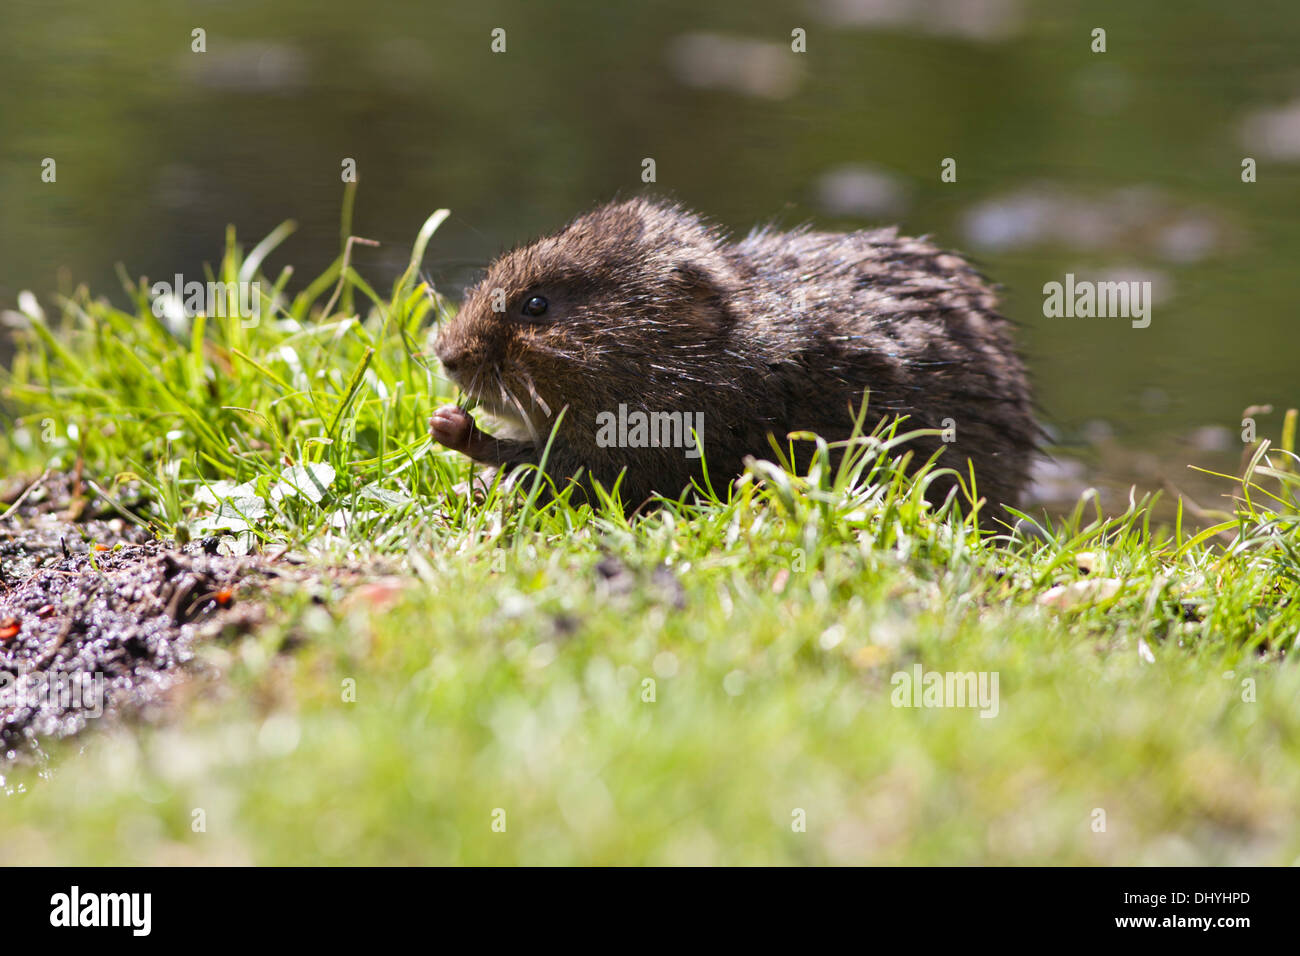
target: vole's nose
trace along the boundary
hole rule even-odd
[[[466,351],[462,348],[448,342],[444,339],[440,339],[435,346],[435,352],[444,368],[449,373],[455,375],[463,365],[466,357]]]

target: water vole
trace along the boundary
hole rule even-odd
[[[990,285],[961,257],[888,229],[847,233],[759,230],[734,243],[693,213],[677,205],[636,199],[598,207],[552,234],[497,258],[438,337],[436,351],[449,376],[508,426],[508,437],[488,436],[459,406],[440,407],[429,424],[436,440],[482,463],[505,467],[538,462],[558,414],[566,408],[546,468],[556,478],[582,471],[610,489],[622,473],[622,500],[633,508],[656,492],[675,497],[702,473],[690,430],[698,425],[713,487],[742,473],[744,456],[772,457],[769,433],[781,440],[791,431],[813,431],[832,441],[848,438],[865,390],[869,389],[868,430],[882,416],[909,415],[903,429],[949,427],[950,443],[927,437],[914,442],[917,463],[944,446],[940,465],[966,472],[969,458],[991,515],[1019,498],[1037,435],[1028,379]],[[939,480],[930,495],[941,500],[953,483]]]

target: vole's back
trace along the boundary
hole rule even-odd
[[[948,428],[952,443],[938,438],[916,442],[918,459],[925,460],[938,446],[947,448],[940,465],[962,469],[967,456],[975,462],[980,493],[995,503],[1015,504],[1023,487],[1038,433],[1026,371],[1014,348],[1009,322],[997,313],[994,291],[967,262],[922,240],[900,237],[891,229],[847,233],[759,231],[730,248],[730,258],[748,279],[740,295],[751,326],[751,340],[765,352],[772,373],[763,388],[788,419],[790,429],[810,429],[832,439],[846,436],[846,408],[859,406],[864,386],[870,389],[871,424],[885,413],[910,416],[905,428]]]

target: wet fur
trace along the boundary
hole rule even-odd
[[[682,448],[601,448],[596,444],[597,413],[630,410],[704,413],[704,451],[714,485],[741,474],[744,456],[772,457],[768,436],[808,429],[832,441],[848,437],[865,388],[870,390],[868,428],[883,415],[908,414],[907,428],[942,428],[945,418],[955,421],[957,441],[946,445],[938,438],[916,440],[917,462],[944,446],[942,465],[963,470],[969,457],[993,515],[1019,499],[1038,434],[1027,376],[990,286],[963,258],[889,229],[846,233],[758,230],[736,243],[681,206],[640,199],[598,207],[557,232],[499,257],[440,336],[436,351],[459,384],[498,416],[516,423],[516,438],[493,439],[482,432],[433,434],[490,465],[536,464],[558,411],[567,407],[547,467],[557,477],[583,470],[610,489],[623,471],[622,500],[634,507],[656,492],[675,497],[699,475],[699,461],[687,459]],[[540,321],[523,316],[521,305],[533,294],[548,297],[552,306]],[[491,309],[494,289],[505,291],[505,312]],[[930,497],[942,499],[952,482],[937,482]]]

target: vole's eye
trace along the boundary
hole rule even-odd
[[[541,296],[533,296],[525,301],[522,310],[525,315],[532,317],[537,317],[546,313],[549,305],[547,299]]]

